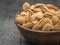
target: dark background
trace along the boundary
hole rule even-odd
[[[0,0],[0,45],[31,45],[29,44],[22,38],[21,37],[20,33],[15,24],[14,25],[14,20],[15,14],[16,16],[19,12],[23,11],[21,10],[22,8],[22,4],[27,1],[28,2],[31,4],[40,3],[51,3],[59,7],[60,7],[60,0]]]

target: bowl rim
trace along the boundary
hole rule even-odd
[[[15,21],[15,24],[21,28],[25,29],[25,30],[33,32],[44,33],[55,33],[60,32],[60,31],[42,31],[30,29],[24,27],[19,24],[18,25]]]

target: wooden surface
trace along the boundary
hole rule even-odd
[[[30,44],[25,41],[24,40],[21,36],[20,33],[17,28],[15,24],[14,23],[14,19],[15,15],[19,13],[20,12],[22,8],[22,4],[27,1],[28,2],[31,4],[42,3],[51,3],[59,7],[60,7],[60,0],[0,0],[0,45],[32,45]],[[20,38],[21,38],[21,39],[20,40]],[[21,42],[20,43],[20,41],[21,41]]]

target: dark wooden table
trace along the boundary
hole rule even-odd
[[[31,4],[40,3],[51,3],[59,7],[60,7],[60,0],[0,0],[0,45],[31,45],[31,44],[26,42],[24,38],[21,37],[23,36],[21,36],[19,31],[14,23],[14,19],[15,15],[19,13],[21,10],[22,4],[27,1],[28,2]],[[57,1],[58,1],[58,2],[57,3]]]

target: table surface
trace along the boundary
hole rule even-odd
[[[47,1],[48,1],[48,0],[45,0],[45,2],[41,0],[38,1],[37,0],[0,0],[0,45],[31,45],[27,43],[26,41],[24,41],[23,37],[22,39],[20,39],[21,37],[19,30],[17,29],[17,26],[14,24],[14,17],[15,17],[15,15],[17,15],[21,10],[20,11],[21,7],[24,2],[28,1],[30,4],[34,4],[34,3],[42,2],[42,3],[48,3]],[[60,0],[58,0],[59,1],[58,3],[56,1],[57,1],[57,0],[54,1],[54,4],[58,6],[59,3],[60,1]],[[52,0],[49,0],[50,3],[53,3],[53,1]],[[22,42],[19,42],[22,41]],[[32,3],[33,2],[33,3]],[[56,3],[55,2],[56,2]],[[57,4],[56,3],[57,3]]]

